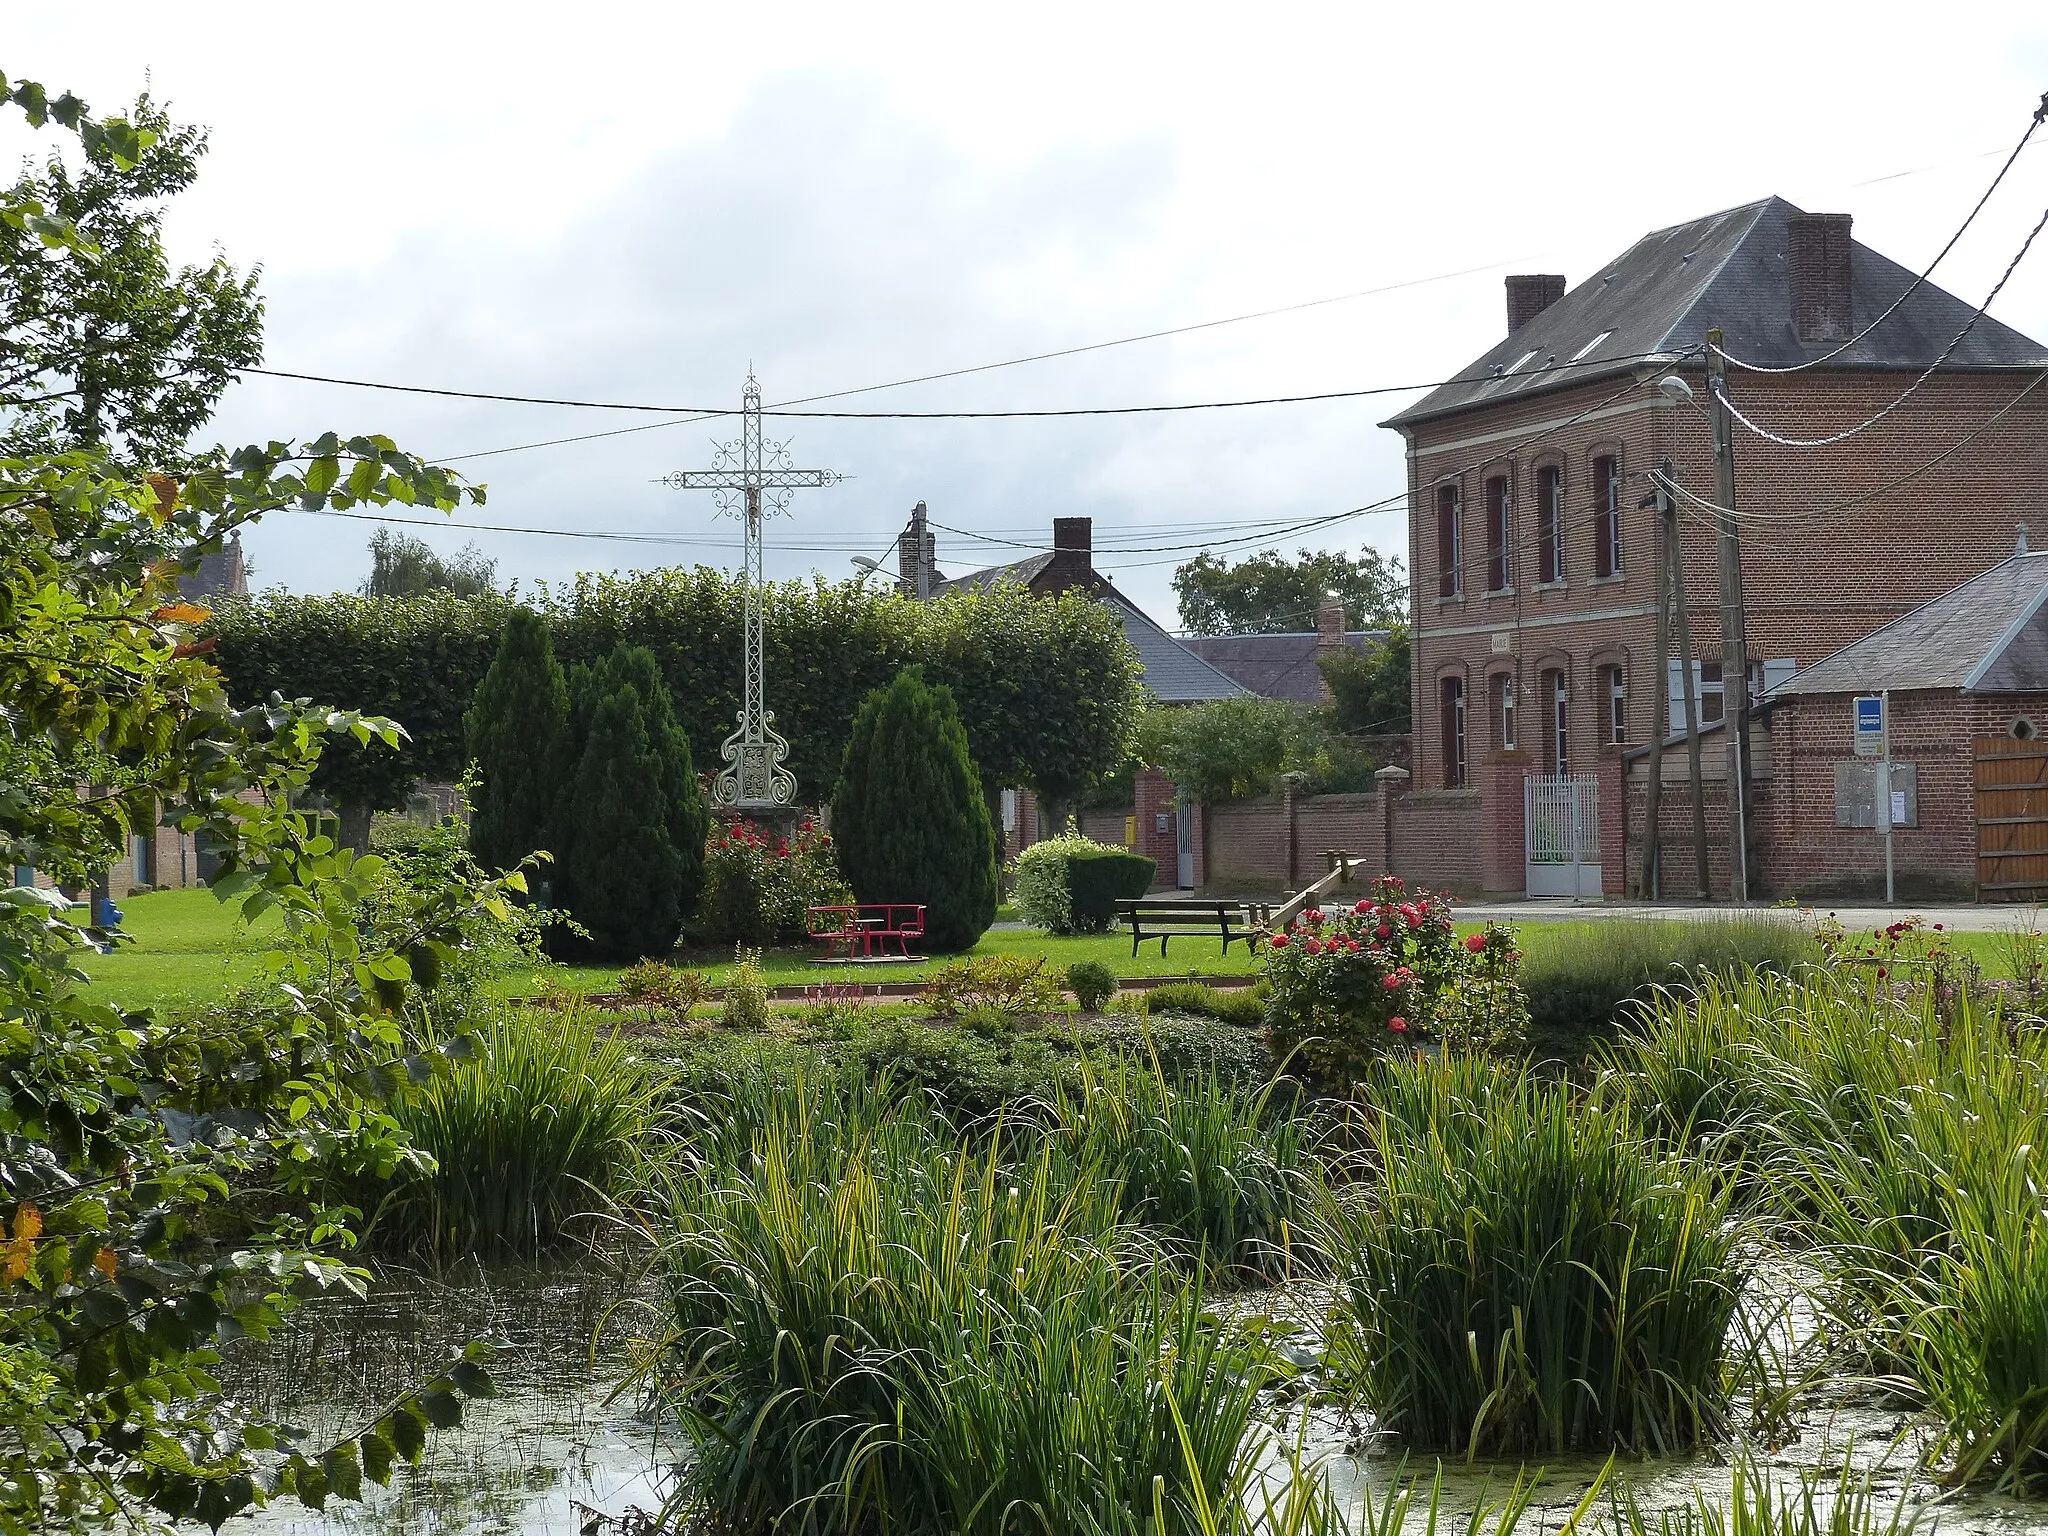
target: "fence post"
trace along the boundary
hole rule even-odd
[[[1405,790],[1410,779],[1409,771],[1396,765],[1390,765],[1376,771],[1374,776],[1378,787],[1382,825],[1382,844],[1387,874],[1397,873],[1393,804],[1394,798]]]

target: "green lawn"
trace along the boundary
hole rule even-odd
[[[111,956],[87,956],[85,967],[110,1001],[126,1007],[160,1006],[176,1008],[209,1001],[256,975],[258,958],[277,934],[278,917],[268,913],[251,928],[240,923],[238,906],[219,902],[210,891],[201,889],[136,894],[118,903],[124,913],[123,930],[136,942],[120,945]]]

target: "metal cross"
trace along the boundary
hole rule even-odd
[[[751,373],[744,386],[741,439],[717,446],[712,470],[671,472],[661,482],[678,489],[711,489],[718,511],[745,519],[745,564],[743,577],[745,673],[744,700],[736,729],[720,747],[724,765],[715,778],[711,796],[713,806],[747,811],[774,810],[794,803],[796,778],[784,767],[789,743],[773,730],[774,715],[765,702],[763,627],[763,519],[786,512],[791,489],[831,485],[845,477],[833,471],[793,469],[786,443],[764,442],[761,421],[761,393]]]

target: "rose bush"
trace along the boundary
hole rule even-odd
[[[831,837],[807,817],[788,836],[745,818],[715,821],[707,840],[705,889],[701,914],[708,937],[719,942],[759,946],[802,941],[806,933],[806,911],[811,906],[851,903],[853,897],[838,869]]]
[[[1300,1071],[1333,1084],[1356,1080],[1379,1057],[1398,1049],[1412,1050],[1427,1043],[1466,1049],[1496,1049],[1519,1043],[1527,1031],[1527,1009],[1517,976],[1518,956],[1510,931],[1494,924],[1461,940],[1454,932],[1448,898],[1440,893],[1408,892],[1396,876],[1377,880],[1370,895],[1336,911],[1306,910],[1289,927],[1266,938],[1264,956],[1270,992],[1266,1014],[1276,1052],[1291,1053]]]

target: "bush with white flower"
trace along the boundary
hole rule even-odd
[[[1263,942],[1270,993],[1266,1016],[1277,1052],[1291,1053],[1297,1070],[1334,1085],[1358,1079],[1375,1060],[1394,1051],[1440,1046],[1458,1049],[1501,1049],[1519,1045],[1526,1036],[1528,1017],[1511,930],[1493,923],[1461,939],[1454,931],[1448,896],[1423,890],[1410,893],[1397,876],[1376,880],[1369,896],[1330,912],[1311,908]]]

